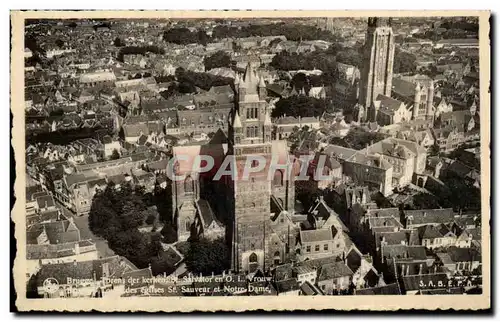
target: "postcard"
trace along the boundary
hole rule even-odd
[[[198,311],[372,310],[427,309],[479,310],[491,308],[490,233],[490,54],[489,11],[11,11],[11,82],[12,144],[16,163],[15,204],[10,217],[15,224],[17,255],[12,269],[19,311],[183,312]]]

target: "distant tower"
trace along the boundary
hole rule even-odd
[[[414,104],[413,108],[412,119],[415,120],[418,118],[418,114],[421,102],[420,103],[421,99],[420,97],[421,95],[421,88],[419,83],[417,81],[415,88]]]
[[[427,108],[426,112],[427,118],[432,120],[434,117],[433,113],[434,89],[434,82],[432,79],[429,85],[427,97]]]
[[[394,54],[395,48],[394,35],[391,26],[391,18],[379,18],[373,17],[368,19],[368,29],[367,31],[363,59],[365,63],[362,69],[360,84],[359,104],[363,105],[365,108],[369,108],[378,95],[382,94],[387,96],[391,95],[393,71]]]

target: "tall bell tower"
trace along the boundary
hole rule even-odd
[[[364,65],[362,68],[360,83],[359,104],[370,110],[372,103],[376,98],[380,94],[391,96],[394,56],[395,49],[394,34],[391,25],[391,18],[386,18],[370,17],[368,20],[368,25],[363,56]]]
[[[265,83],[249,63],[242,79],[237,80],[238,108],[233,111],[232,121],[229,128],[230,150],[235,159],[237,177],[233,179],[233,199],[231,203],[233,212],[232,247],[232,267],[235,271],[250,272],[259,268],[265,269],[265,251],[266,229],[270,216],[271,182],[268,177],[268,171],[271,158],[272,143],[271,138],[272,125],[269,113],[267,109]],[[266,166],[262,171],[251,173],[247,179],[241,178],[246,163],[249,156],[260,156],[266,158]],[[249,165],[255,168],[258,164]]]

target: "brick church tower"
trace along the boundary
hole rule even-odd
[[[238,101],[238,109],[233,110],[232,121],[229,128],[229,154],[233,155],[235,159],[237,177],[232,182],[233,200],[229,201],[233,213],[232,242],[232,268],[237,271],[250,272],[258,268],[265,269],[265,263],[266,231],[271,211],[270,207],[271,193],[271,183],[267,176],[272,152],[272,146],[271,137],[272,125],[267,108],[265,83],[249,63],[242,79],[238,79],[236,86]],[[251,173],[247,180],[242,180],[241,176],[248,156],[253,155],[263,156],[267,160],[265,169],[255,173]],[[252,167],[258,167],[257,161]]]
[[[367,117],[369,121],[376,121],[376,116],[377,112],[372,102],[381,94],[391,97],[394,56],[395,48],[394,35],[391,26],[391,18],[382,18],[372,17],[368,19],[368,28],[366,36],[363,58],[365,63],[362,69],[360,83],[359,99],[358,103],[370,112],[365,114],[365,122]]]

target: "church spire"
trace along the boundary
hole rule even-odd
[[[235,115],[233,119],[233,122],[232,127],[235,128],[242,128],[242,125],[240,117],[238,111],[237,112],[236,110]]]

